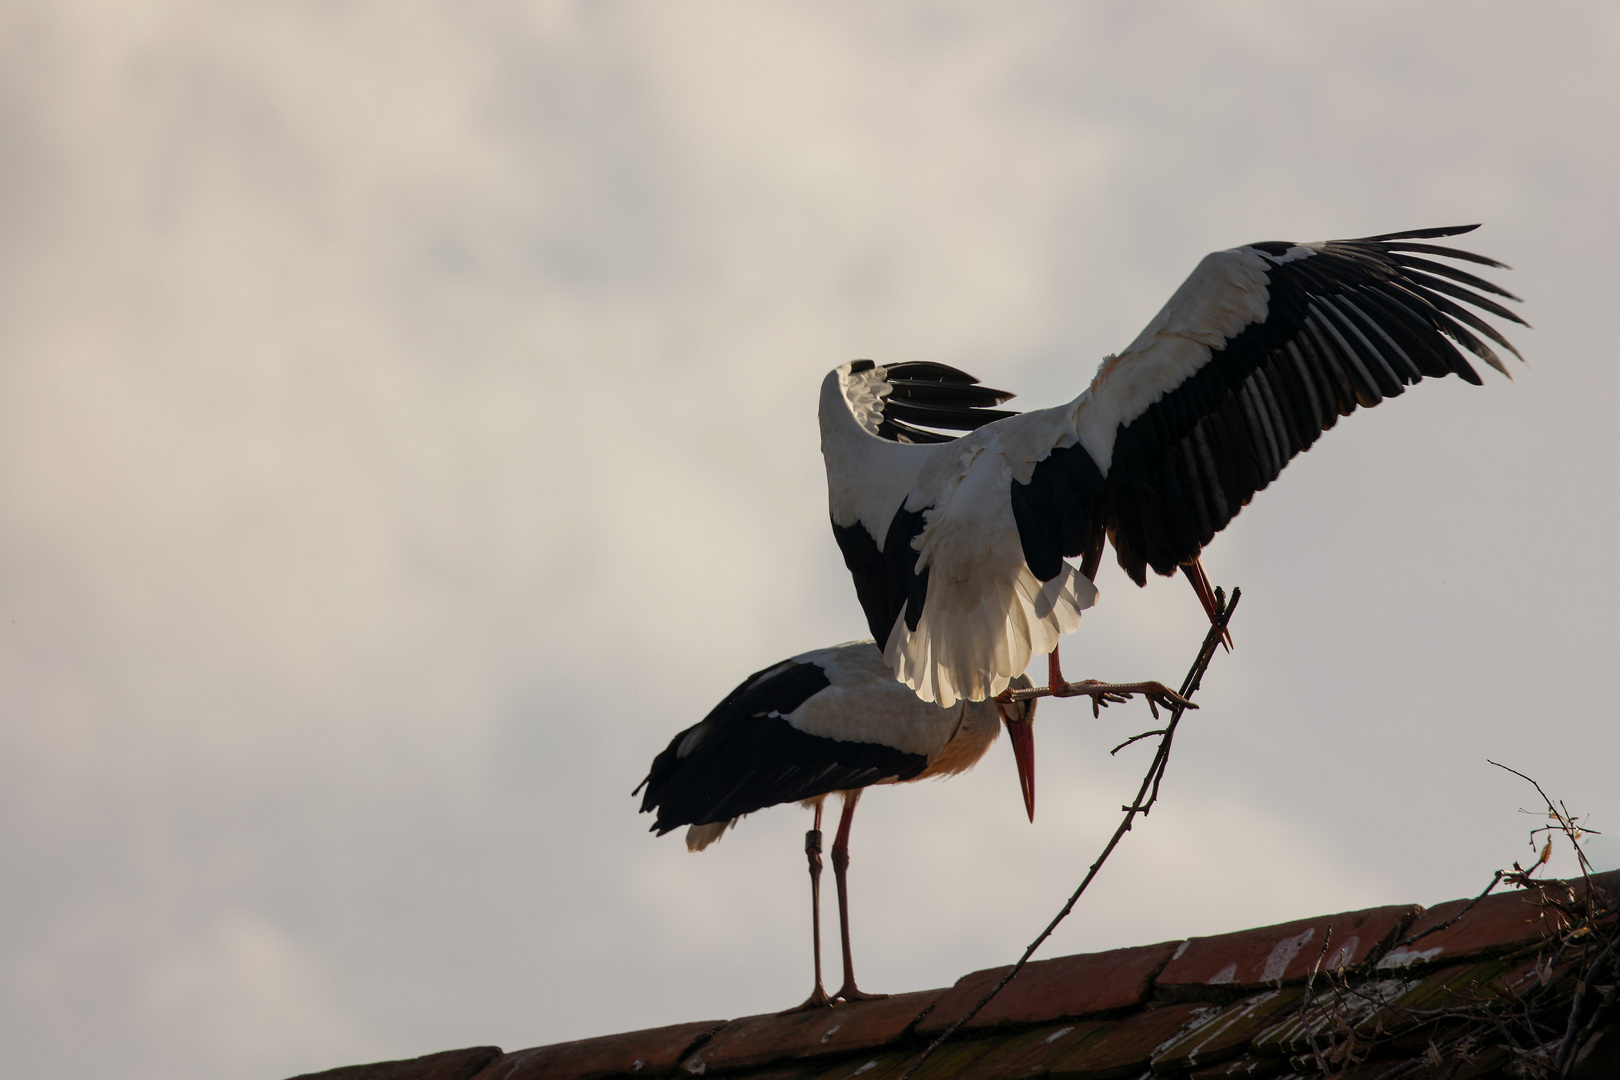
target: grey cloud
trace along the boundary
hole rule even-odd
[[[1250,240],[1345,235],[1485,218],[1474,246],[1505,259],[1532,323],[1518,384],[1432,385],[1343,424],[1244,512],[1207,558],[1216,580],[1246,589],[1234,655],[1221,658],[1175,762],[1165,803],[1052,949],[1103,948],[1371,904],[1461,896],[1522,850],[1530,792],[1482,763],[1508,759],[1612,827],[1616,736],[1600,701],[1614,610],[1614,389],[1605,320],[1617,174],[1613,80],[1620,24],[1599,4],[1548,15],[1509,5],[1190,6],[699,4],[682,13],[625,4],[420,3],[213,7],[155,0],[145,5],[10,4],[0,17],[0,676],[0,1043],[8,1070],[66,1076],[258,1077],[483,1042],[515,1046],[789,1004],[807,978],[797,811],[761,812],[701,857],[646,835],[628,795],[654,752],[749,670],[865,631],[827,528],[812,395],[824,370],[851,357],[941,359],[1046,405],[1074,395],[1102,355],[1127,343],[1204,251]],[[1024,825],[1010,762],[995,752],[968,777],[864,800],[854,882],[864,982],[893,991],[940,984],[1016,953],[1069,891],[1142,764],[1105,754],[1142,717],[1042,711],[1042,819]],[[1199,638],[1197,603],[1174,581],[1137,590],[1111,569],[1065,660],[1073,674],[1171,678]]]

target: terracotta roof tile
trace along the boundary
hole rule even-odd
[[[1215,1016],[1160,1048],[1152,1058],[1154,1072],[1184,1070],[1225,1061],[1243,1054],[1254,1037],[1270,1026],[1283,1014],[1297,1007],[1303,995],[1303,988],[1266,991],[1227,1006]]]
[[[903,1074],[905,1065],[916,1057],[915,1050],[890,1050],[843,1059],[832,1065],[820,1064],[821,1071],[813,1074],[816,1080],[887,1080]]]
[[[500,1056],[478,1074],[478,1080],[603,1080],[614,1076],[657,1077],[671,1074],[682,1057],[724,1025],[724,1020],[683,1024],[526,1049]]]
[[[1105,1028],[1068,1053],[1049,1061],[1048,1076],[1053,1080],[1114,1080],[1141,1075],[1158,1049],[1195,1025],[1204,1022],[1218,1010],[1207,1005],[1180,1004],[1150,1009],[1125,1019],[1108,1023]]]
[[[681,1071],[697,1075],[733,1071],[789,1058],[809,1058],[881,1048],[894,1042],[909,1031],[919,1015],[927,1011],[945,991],[933,990],[841,1005],[831,1009],[807,1011],[786,1015],[764,1014],[731,1021],[681,1063]]]
[[[1397,946],[1379,961],[1379,968],[1384,970],[1492,954],[1539,942],[1554,933],[1561,923],[1558,913],[1536,903],[1533,894],[1514,892],[1486,897],[1452,926],[1426,935],[1408,945]],[[1458,900],[1437,905],[1419,918],[1406,936],[1414,937],[1444,923],[1463,910],[1470,901]]]
[[[1411,979],[1386,978],[1358,984],[1353,993],[1336,993],[1331,985],[1317,985],[1311,1002],[1303,1009],[1295,1008],[1275,1018],[1275,1022],[1254,1036],[1250,1043],[1259,1055],[1284,1057],[1313,1054],[1313,1046],[1327,1046],[1346,1026],[1364,1027],[1390,1003],[1400,999],[1416,985]]]
[[[1077,1021],[1070,1024],[1046,1026],[1001,1040],[995,1048],[969,1065],[955,1080],[1031,1080],[1046,1076],[1051,1062],[1071,1056],[1081,1047],[1095,1040],[1114,1025],[1110,1021]]]
[[[815,1080],[898,1080],[922,1053],[922,1046],[890,1051],[873,1056],[859,1055],[840,1062],[815,1075]],[[943,1046],[925,1061],[913,1080],[955,1080],[967,1068],[985,1056],[996,1051],[1008,1040],[1004,1037],[960,1042],[954,1041]]]
[[[1431,1010],[1464,1006],[1488,1000],[1506,998],[1527,980],[1525,976],[1533,976],[1533,965],[1513,965],[1498,960],[1443,968],[1411,983],[1410,988],[1391,1003],[1397,1008]]]
[[[304,1074],[292,1080],[406,1080],[469,1080],[502,1054],[499,1047],[483,1046],[435,1053],[417,1058],[341,1067],[318,1073]]]
[[[1189,939],[1155,980],[1160,987],[1208,985],[1262,986],[1279,981],[1303,980],[1318,960],[1325,931],[1332,931],[1328,954],[1322,958],[1323,970],[1359,964],[1379,955],[1423,909],[1416,905],[1399,905],[1331,915],[1216,936]]]
[[[1007,1024],[1034,1024],[1117,1011],[1146,1003],[1151,993],[1154,975],[1165,965],[1180,943],[1168,942],[1156,945],[1112,950],[1032,962],[966,1027],[971,1030]],[[1009,966],[975,972],[961,978],[918,1025],[919,1034],[935,1035],[968,1011],[1009,970]]]
[[[1558,910],[1545,904],[1540,889],[1524,889],[1488,895],[1448,928],[1429,933],[1430,928],[1440,926],[1464,910],[1473,900],[1457,900],[1435,906],[1418,918],[1402,937],[1426,936],[1391,950],[1379,963],[1379,968],[1395,968],[1492,954],[1538,943],[1556,932],[1564,921]],[[1620,900],[1620,870],[1593,876],[1593,884],[1613,901]],[[1569,882],[1567,888],[1579,896],[1584,894],[1584,882]],[[1555,898],[1565,889],[1564,883],[1548,882]]]

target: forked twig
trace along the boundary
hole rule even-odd
[[[1129,738],[1109,751],[1111,756],[1115,755],[1121,750],[1137,742],[1157,735],[1161,735],[1165,734],[1165,729],[1156,729],[1140,733]]]
[[[1198,688],[1217,647],[1221,644],[1231,617],[1240,599],[1241,589],[1234,588],[1229,602],[1225,601],[1220,589],[1214,591],[1220,614],[1206,635],[1198,655],[1176,695],[1180,702],[1169,706],[1171,717],[1163,731],[1155,756],[1133,802],[1122,809],[1126,814],[1115,832],[1068,901],[1012,967],[967,1013],[953,1022],[930,1043],[898,1080],[910,1080],[928,1058],[986,1006],[1025,966],[1034,952],[1049,938],[1059,924],[1069,915],[1104,863],[1131,827],[1136,815],[1147,815],[1158,798],[1159,784],[1165,772],[1175,731],[1185,710],[1193,707],[1189,699]],[[1082,688],[1076,694],[1091,692]],[[1083,687],[1087,684],[1068,684]]]
[[[1580,826],[1576,818],[1570,815],[1562,803],[1556,805],[1536,780],[1517,770],[1487,758],[1488,763],[1523,779],[1530,783],[1542,798],[1547,808],[1547,816],[1557,824],[1532,831],[1532,833],[1557,829],[1572,841],[1583,880],[1590,887],[1590,865],[1579,843],[1582,834],[1595,832]],[[1543,864],[1550,852],[1544,851],[1542,858]]]

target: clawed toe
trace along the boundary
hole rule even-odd
[[[800,1005],[778,1013],[777,1016],[786,1016],[818,1009],[832,1008],[836,1003],[834,999],[828,996],[823,987],[818,984],[810,996]]]

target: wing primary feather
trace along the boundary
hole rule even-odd
[[[1478,376],[1457,351],[1446,344],[1425,314],[1413,309],[1411,295],[1391,283],[1382,282],[1360,291],[1357,298],[1382,316],[1376,323],[1381,331],[1396,339],[1412,361],[1426,376],[1441,377],[1453,373],[1478,385]]]
[[[1324,352],[1317,333],[1312,328],[1312,320],[1308,318],[1302,325],[1302,331],[1291,344],[1297,346],[1306,358],[1310,370],[1317,376],[1324,391],[1325,399],[1335,417],[1349,415],[1357,406],[1357,390],[1349,376],[1331,355]]]
[[[1359,334],[1362,329],[1369,329],[1383,340],[1411,373],[1415,382],[1421,379],[1424,373],[1406,351],[1393,338],[1377,320],[1368,316],[1349,295],[1338,297],[1339,303],[1352,316]]]
[[[985,407],[1001,404],[1017,396],[1009,392],[976,384],[970,385],[940,381],[892,378],[887,380],[891,388],[890,399],[913,400],[934,405],[956,405],[972,407]]]
[[[1424,271],[1451,279],[1463,285],[1517,302],[1522,302],[1520,298],[1490,281],[1456,267],[1426,259],[1412,257],[1408,255],[1391,255],[1395,262],[1408,270]],[[1504,309],[1498,309],[1504,316],[1515,322],[1523,322],[1517,315]]]
[[[1480,228],[1480,223],[1466,225],[1442,227],[1405,231],[1358,238],[1350,242],[1374,243],[1408,239],[1426,239],[1466,234]]]
[[[1224,527],[1235,513],[1226,499],[1225,490],[1220,478],[1218,467],[1202,424],[1193,431],[1197,452],[1196,461],[1200,464],[1203,475],[1202,489],[1209,497],[1210,503],[1207,507],[1211,535]]]
[[[1240,440],[1238,434],[1239,424],[1243,423],[1240,406],[1233,395],[1228,395],[1221,407],[1214,416],[1215,423],[1212,433],[1220,450],[1215,459],[1221,471],[1224,499],[1228,506],[1241,507],[1246,501],[1247,493],[1253,490],[1256,480],[1256,472],[1253,449],[1246,439]]]
[[[1319,428],[1309,398],[1298,384],[1299,378],[1289,355],[1282,349],[1272,349],[1268,356],[1266,364],[1263,368],[1267,392],[1275,401],[1287,431],[1290,456],[1307,448],[1314,439],[1314,434]]]
[[[1273,390],[1271,379],[1266,368],[1257,368],[1252,378],[1257,398],[1268,412],[1274,435],[1279,472],[1301,448],[1285,403]]]
[[[975,377],[959,369],[940,363],[925,361],[905,361],[897,363],[884,365],[885,372],[891,377],[897,375],[904,379],[963,384],[976,384],[980,381]]]
[[[1199,464],[1193,453],[1194,440],[1189,438],[1182,441],[1180,445],[1184,462],[1184,470],[1188,480],[1187,488],[1191,492],[1194,512],[1198,519],[1200,534],[1200,544],[1209,542],[1216,530],[1212,524],[1203,483],[1199,476]]]
[[[972,430],[991,422],[1017,415],[1014,411],[936,405],[906,400],[896,400],[891,396],[884,404],[885,417],[893,417],[899,420],[928,426],[961,430]]]
[[[880,368],[880,377],[866,376],[876,388],[878,418],[874,433],[887,441],[914,444],[934,444],[953,441],[957,436],[940,431],[970,431],[996,421],[1018,415],[1017,411],[986,408],[1013,398],[1012,393],[979,385],[975,377],[947,365],[924,362],[905,362]],[[861,369],[862,373],[872,371],[872,365]]]
[[[1527,323],[1515,313],[1499,304],[1468,289],[1440,277],[1418,271],[1410,271],[1405,276],[1408,281],[1461,300],[1466,303],[1511,322],[1528,327]]]
[[[1328,341],[1323,325],[1323,319],[1317,313],[1317,303],[1312,303],[1312,315],[1304,324],[1319,355],[1344,382],[1351,390],[1351,397],[1355,403],[1365,407],[1375,406],[1382,398],[1374,381],[1355,357],[1344,355]]]
[[[956,436],[950,435],[915,427],[905,423],[886,418],[877,426],[877,435],[891,442],[918,444],[931,444],[955,441]]]
[[[1511,379],[1511,373],[1492,349],[1469,332],[1468,326],[1482,327],[1493,340],[1499,338],[1495,331],[1473,314],[1440,294],[1431,292],[1422,285],[1415,282],[1409,282],[1406,287],[1421,296],[1438,312],[1436,322],[1439,329],[1459,344]]]
[[[1455,248],[1417,243],[1386,243],[1381,246],[1388,252],[1417,252],[1465,261],[1497,269],[1512,269],[1509,265],[1494,259],[1471,252]]]
[[[1250,431],[1250,442],[1253,447],[1260,466],[1260,475],[1257,479],[1266,480],[1280,472],[1279,455],[1266,419],[1262,413],[1255,398],[1255,389],[1252,381],[1244,384],[1238,396],[1246,417]],[[1265,485],[1257,484],[1257,488]]]
[[[1338,305],[1339,297],[1330,299],[1324,298],[1320,302],[1331,317],[1330,326],[1335,336],[1347,351],[1353,352],[1364,364],[1369,361],[1374,363],[1376,371],[1386,376],[1388,381],[1380,380],[1386,397],[1399,395],[1407,381],[1396,372],[1379,350],[1360,331],[1353,321]],[[1349,330],[1354,339],[1348,339],[1341,333],[1340,329]]]
[[[1327,397],[1327,387],[1323,387],[1323,395],[1317,396],[1317,377],[1307,364],[1297,341],[1291,341],[1286,344],[1286,350],[1294,362],[1299,379],[1309,400],[1313,416],[1318,427],[1324,429],[1333,426],[1338,415],[1337,408],[1326,408],[1324,404]]]

